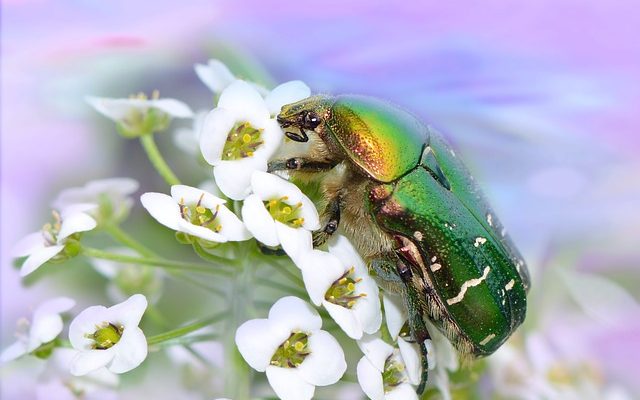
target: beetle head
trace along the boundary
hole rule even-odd
[[[319,133],[324,125],[324,123],[330,115],[330,109],[333,102],[332,97],[324,95],[316,95],[292,104],[284,105],[277,117],[277,121],[283,129],[290,128],[294,128],[294,131],[285,131],[285,135],[292,140],[299,142],[307,142],[309,139],[306,133],[308,129]]]

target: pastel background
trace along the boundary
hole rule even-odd
[[[63,266],[48,279],[22,283],[8,253],[16,239],[39,228],[48,217],[48,202],[58,190],[98,178],[128,175],[141,181],[141,192],[163,188],[135,141],[129,142],[115,134],[112,126],[89,108],[82,98],[88,94],[123,98],[133,92],[157,90],[164,96],[183,99],[195,109],[208,107],[212,97],[193,72],[193,64],[218,56],[245,76],[260,77],[266,83],[301,79],[317,92],[367,94],[382,97],[407,108],[443,132],[461,153],[529,262],[533,274],[532,309],[547,310],[531,317],[528,328],[541,331],[557,355],[585,357],[596,366],[601,383],[625,388],[628,393],[639,393],[640,315],[637,305],[640,282],[640,116],[640,16],[635,0],[609,2],[567,0],[519,2],[489,0],[481,2],[289,1],[173,1],[6,0],[2,2],[1,73],[1,248],[0,283],[2,348],[12,341],[15,322],[42,299],[68,292],[86,306],[97,302],[90,286],[79,290],[68,282],[82,265]],[[569,293],[562,302],[571,306],[553,306],[558,298],[546,296],[547,285],[560,278],[556,271],[566,269],[600,276],[615,282],[631,294],[624,307],[607,308],[608,297],[594,292],[590,309],[577,314]],[[28,388],[29,377],[5,371],[2,376],[2,398],[16,398]],[[185,155],[175,149],[167,158],[180,171]],[[173,148],[169,133],[158,141],[165,150]],[[168,391],[159,391],[155,398],[171,398]],[[138,221],[149,221],[137,206]]]

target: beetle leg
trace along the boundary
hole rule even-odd
[[[328,216],[328,221],[321,230],[313,232],[313,244],[315,248],[325,243],[332,234],[335,233],[339,226],[342,203],[342,195],[339,190],[336,195],[330,201],[327,205],[323,214],[324,216]]]
[[[424,311],[420,300],[425,294],[420,292],[414,283],[413,279],[413,275],[409,266],[399,257],[396,264],[397,273],[405,284],[406,294],[405,298],[409,317],[408,320],[412,335],[420,347],[422,355],[422,373],[421,380],[415,391],[419,394],[423,394],[428,377],[428,350],[426,344],[426,340],[431,339],[423,319]]]
[[[332,169],[337,164],[334,162],[313,160],[299,157],[289,158],[290,159],[275,160],[268,163],[268,172],[283,171],[317,172],[320,172]]]

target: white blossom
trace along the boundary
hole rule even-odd
[[[18,340],[4,350],[0,356],[0,361],[4,363],[18,358],[26,354],[34,352],[43,345],[53,341],[62,332],[64,325],[60,314],[65,313],[75,306],[75,300],[65,297],[57,297],[44,302],[35,309],[30,323],[25,320],[25,325],[28,324],[28,332],[17,332]]]
[[[364,354],[357,366],[357,374],[358,380],[365,394],[372,400],[405,400],[418,399],[414,386],[419,383],[419,365],[405,359],[400,351],[385,342],[377,336],[366,335],[358,344]]]
[[[173,185],[171,189],[171,196],[160,193],[146,193],[141,196],[141,201],[146,210],[160,223],[172,229],[185,234],[191,238],[195,237],[211,243],[246,240],[251,237],[241,220],[224,205],[226,201],[200,189],[184,185]]]
[[[271,308],[267,319],[255,319],[247,321],[240,326],[236,333],[236,343],[241,354],[250,366],[260,372],[266,372],[267,378],[278,397],[284,400],[299,400],[312,399],[316,386],[324,386],[336,383],[342,376],[347,368],[344,354],[338,342],[328,333],[321,330],[322,320],[316,311],[307,303],[298,298],[289,296],[279,299]]]
[[[172,118],[193,118],[193,112],[186,104],[178,100],[169,98],[160,99],[155,91],[151,99],[142,94],[129,98],[108,98],[88,96],[86,100],[94,109],[108,118],[116,122],[118,131],[125,137],[131,138],[167,129]]]
[[[282,141],[284,136],[279,125],[273,117],[285,103],[307,98],[310,92],[307,86],[298,81],[289,82],[279,86],[264,98],[260,94],[252,85],[239,79],[222,91],[217,107],[207,115],[200,139],[200,149],[206,161],[214,166],[213,171],[216,183],[227,196],[235,200],[244,199],[250,192],[250,182],[253,171],[266,171],[269,158],[275,153]]]
[[[449,340],[432,325],[425,321],[431,337],[424,342],[427,349],[427,361],[429,368],[429,377],[428,386],[437,388],[444,400],[450,400],[449,372],[457,371],[459,366],[457,353]],[[422,364],[421,358],[415,359],[414,354],[421,354],[420,348],[408,335],[401,332],[408,318],[406,307],[400,297],[386,292],[383,296],[384,313],[388,330],[392,339],[397,341],[398,347],[404,359]]]
[[[97,225],[96,221],[88,213],[97,207],[93,204],[75,204],[66,208],[60,213],[53,211],[54,222],[46,224],[41,230],[28,235],[18,242],[14,247],[12,252],[14,257],[27,257],[21,268],[20,275],[23,277],[31,273],[48,261],[62,259],[77,255],[80,249],[78,233],[93,230]]]
[[[107,293],[110,299],[117,302],[122,302],[135,293],[139,293],[144,294],[151,303],[155,303],[160,297],[164,282],[163,280],[164,276],[160,269],[150,266],[135,264],[129,264],[111,260],[91,258],[90,261],[96,271],[108,279],[107,289]],[[132,249],[124,247],[118,247],[105,249],[108,253],[119,254],[129,256],[139,257],[140,255]]]
[[[133,204],[131,194],[138,190],[139,185],[136,180],[129,178],[110,178],[108,179],[94,180],[87,183],[83,186],[70,188],[61,191],[52,203],[53,209],[64,209],[78,203],[96,204],[98,207],[90,213],[92,217],[101,222],[106,222],[110,223],[124,219],[128,214]]]
[[[329,252],[318,250],[310,251],[300,258],[299,265],[302,271],[304,281],[312,302],[317,305],[323,305],[332,317],[345,332],[349,336],[354,339],[360,339],[365,332],[371,334],[379,330],[382,319],[382,314],[380,309],[379,290],[373,278],[369,276],[367,266],[345,236],[337,235],[329,243]]]
[[[117,391],[119,383],[119,376],[111,372],[104,367],[90,373],[81,377],[77,377],[70,374],[70,365],[77,352],[70,348],[58,348],[48,361],[46,369],[39,377],[36,387],[36,400],[47,400],[51,399],[60,400],[77,400],[81,394],[83,400],[115,400],[119,398]]]
[[[108,370],[114,373],[125,373],[139,366],[146,358],[148,349],[145,335],[138,326],[147,306],[147,300],[142,294],[135,294],[125,301],[108,308],[103,306],[92,306],[81,312],[71,323],[69,329],[69,339],[73,348],[78,351],[71,363],[70,370],[72,375],[81,376],[106,366]]]
[[[242,217],[247,228],[257,240],[268,246],[282,246],[283,250],[295,261],[312,250],[312,231],[320,228],[319,217],[315,206],[302,192],[297,186],[275,175],[264,172],[255,171],[251,178],[251,186],[253,193],[245,199],[242,209]]]
[[[236,77],[224,63],[217,59],[209,59],[207,65],[201,64],[196,64],[193,66],[198,77],[210,90],[216,94],[220,93],[238,79]]]

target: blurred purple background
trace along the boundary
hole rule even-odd
[[[18,238],[39,228],[48,217],[47,202],[57,190],[97,178],[126,175],[141,180],[143,191],[158,186],[136,143],[123,140],[83,102],[86,94],[121,97],[158,88],[163,96],[181,98],[197,109],[208,107],[211,94],[198,81],[191,66],[210,57],[262,66],[250,72],[280,81],[302,78],[314,91],[337,93],[350,92],[376,95],[408,108],[445,133],[463,155],[530,264],[535,276],[566,261],[582,271],[596,272],[615,280],[637,297],[640,284],[640,138],[640,45],[640,15],[635,1],[540,0],[528,3],[490,0],[479,3],[430,1],[396,4],[380,1],[347,2],[343,1],[302,2],[198,1],[173,2],[2,0],[1,122],[2,142],[1,302],[3,346],[10,342],[15,320],[41,299],[60,291],[56,285],[42,281],[24,289],[7,251]],[[640,314],[627,315],[636,324],[616,327],[614,337],[597,337],[605,344],[599,356],[611,378],[637,388],[637,360],[640,355]],[[545,288],[533,286],[543,298]],[[185,156],[176,151],[174,162]]]

